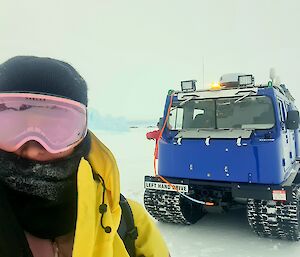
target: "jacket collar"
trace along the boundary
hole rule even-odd
[[[82,158],[78,171],[78,209],[75,235],[73,253],[73,257],[105,257],[113,257],[113,241],[116,235],[121,215],[121,210],[119,206],[120,192],[120,187],[119,172],[114,158],[112,154],[98,138],[90,131],[91,139],[91,148],[89,153],[87,159]],[[102,219],[104,226],[110,226],[112,230],[109,234],[105,232],[101,225],[101,215],[99,211],[99,206],[104,202],[107,206],[107,210]],[[102,177],[104,182],[94,180],[93,173]],[[104,187],[106,189],[103,195]]]

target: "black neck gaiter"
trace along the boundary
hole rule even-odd
[[[51,162],[38,162],[22,158],[12,153],[0,151],[0,185],[5,188],[8,202],[13,212],[20,227],[24,230],[39,238],[51,239],[71,232],[75,230],[77,211],[77,172],[81,157],[85,156],[89,150],[89,136],[87,136],[71,155],[65,158]],[[0,237],[6,235],[1,235],[0,229]]]
[[[25,159],[14,154],[2,151],[0,151],[0,181],[6,185],[9,188],[17,192],[23,193],[23,194],[37,197],[55,204],[65,201],[67,197],[68,192],[73,191],[76,184],[76,173],[81,157],[76,155],[67,157],[66,159],[62,159],[51,162],[41,162]]]

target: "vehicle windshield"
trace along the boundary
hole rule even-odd
[[[248,96],[243,99],[238,97],[215,99],[191,100],[182,105],[178,102],[174,102],[172,111],[170,112],[169,123],[169,127],[171,130],[192,129],[269,129],[273,127],[275,123],[274,111],[272,102],[270,98],[265,96]]]

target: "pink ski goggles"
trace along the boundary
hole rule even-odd
[[[79,144],[87,133],[87,110],[86,106],[78,102],[68,99],[54,96],[29,93],[0,93],[0,149],[10,152],[13,152],[20,148],[23,144],[31,140],[38,141],[49,153],[56,153],[65,151]]]

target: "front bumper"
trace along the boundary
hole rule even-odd
[[[180,185],[184,186],[188,186],[188,191],[183,193],[188,194],[195,191],[203,189],[212,190],[217,190],[225,192],[230,193],[232,198],[256,199],[259,200],[280,200],[276,194],[276,192],[283,193],[285,194],[283,201],[292,201],[292,194],[295,184],[300,184],[300,175],[299,171],[292,173],[286,181],[280,184],[262,184],[240,183],[236,183],[201,180],[185,179],[176,178],[168,177],[163,177],[172,184],[176,184],[177,189]],[[166,190],[170,190],[165,182],[162,181],[160,177],[149,176],[145,176],[145,189],[150,184],[149,182],[158,182],[159,184],[164,183],[166,184]],[[165,189],[159,188],[150,188],[152,189],[163,190]]]

